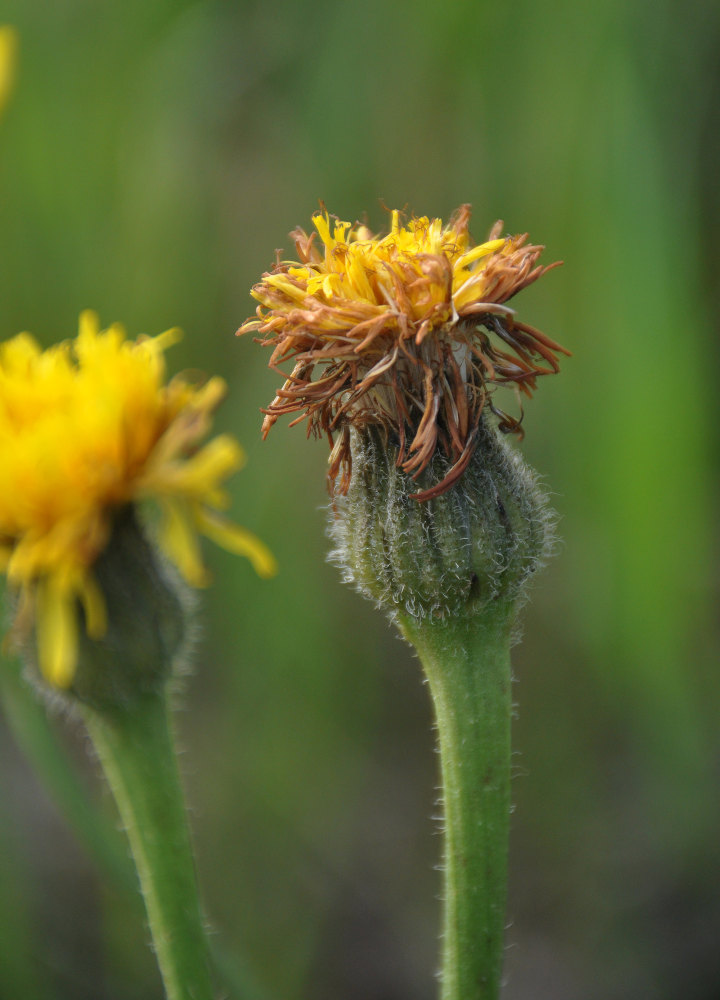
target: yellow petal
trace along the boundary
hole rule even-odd
[[[107,610],[104,596],[94,577],[90,574],[86,574],[78,586],[78,591],[85,615],[86,634],[92,639],[98,639],[103,637],[107,630]]]
[[[0,29],[0,112],[2,111],[13,87],[16,69],[18,41],[18,36],[16,30],[10,26],[2,25]]]
[[[224,434],[213,439],[190,459],[183,462],[177,462],[157,471],[154,486],[159,491],[164,489],[190,496],[205,497],[216,493],[218,489],[217,484],[242,466],[245,458],[244,453],[240,446],[230,435]]]
[[[498,250],[505,244],[506,240],[501,238],[478,245],[463,255],[458,262],[459,266],[464,267],[473,262]]]
[[[37,584],[36,605],[36,628],[39,666],[42,673],[49,682],[59,688],[68,688],[74,676],[77,660],[77,622],[74,590],[53,576],[43,579]]]
[[[145,343],[149,343],[156,351],[164,351],[182,340],[183,336],[183,331],[177,327],[173,327],[154,337],[150,337]]]
[[[167,555],[177,566],[183,576],[191,585],[199,587],[206,586],[209,581],[209,576],[203,565],[199,542],[192,516],[185,502],[172,498],[164,498],[162,504],[164,518],[160,530],[160,542]]]
[[[329,218],[326,214],[318,213],[312,216],[312,220],[326,248],[332,250],[335,244],[334,240],[330,233]]]
[[[306,297],[306,290],[299,287],[288,279],[285,275],[280,274],[278,275],[270,275],[264,279],[264,283],[271,288],[276,288],[288,297],[301,303]],[[266,301],[266,297],[259,292],[253,290],[252,295],[264,304],[271,305],[271,301]]]
[[[227,382],[221,376],[215,376],[210,378],[201,386],[193,391],[193,408],[201,411],[213,412],[226,395],[228,390]]]
[[[81,312],[79,319],[79,326],[78,341],[92,341],[98,337],[100,331],[99,316],[94,310],[86,309]]]
[[[194,515],[198,528],[209,538],[217,544],[234,554],[246,556],[251,562],[258,575],[264,578],[273,577],[277,572],[277,563],[271,552],[258,538],[248,531],[210,510],[197,504],[194,509]]]

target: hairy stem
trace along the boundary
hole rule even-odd
[[[199,903],[192,849],[171,731],[165,693],[146,694],[125,709],[83,710],[86,724],[114,796],[127,833],[138,872],[154,946],[168,1000],[212,1000],[213,993],[208,962],[208,946]]]
[[[511,707],[510,628],[512,616],[507,605],[497,602],[473,616],[415,619],[402,615],[399,624],[404,635],[416,648],[425,670],[434,703],[439,743],[444,811],[444,902],[441,1000],[498,1000],[502,972],[507,884],[507,860],[510,807],[510,729]]]

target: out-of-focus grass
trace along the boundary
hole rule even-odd
[[[445,217],[461,202],[472,201],[477,239],[500,216],[567,263],[517,300],[520,313],[575,352],[526,408],[525,454],[545,474],[561,516],[561,556],[539,581],[516,659],[518,694],[516,803],[507,998],[711,998],[718,979],[717,773],[718,639],[711,616],[717,540],[710,498],[717,483],[717,258],[720,229],[710,212],[720,150],[708,127],[720,106],[719,11],[709,0],[672,4],[478,3],[460,0],[438,5],[223,2],[23,2],[9,3],[2,17],[17,26],[21,43],[17,83],[0,125],[0,334],[30,329],[46,342],[72,334],[82,307],[124,322],[132,335],[182,325],[187,335],[168,362],[225,374],[232,390],[220,419],[245,443],[251,460],[235,482],[233,514],[272,545],[282,567],[276,580],[260,583],[241,562],[211,552],[216,581],[204,604],[199,664],[179,720],[207,907],[220,939],[274,996],[429,998],[433,993],[437,837],[432,832],[435,769],[429,711],[415,661],[370,607],[343,587],[324,561],[324,445],[278,425],[262,445],[258,411],[276,387],[262,350],[232,333],[254,307],[247,292],[296,224],[307,225],[318,198],[346,219],[366,212],[374,229],[386,223],[381,203]],[[34,828],[0,857],[0,923],[15,930],[15,976],[37,955],[39,972],[22,994],[61,1000],[138,997],[151,965],[128,903],[89,878],[63,910],[67,963],[44,943],[58,914],[40,880],[78,860],[47,826],[47,808],[28,809],[11,771],[3,809]],[[94,892],[101,923],[89,929],[86,899]],[[0,979],[1,1000],[16,1000],[17,988]],[[12,920],[16,900],[24,900],[27,918]]]

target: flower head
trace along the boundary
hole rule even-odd
[[[20,595],[16,629],[36,625],[39,665],[47,680],[61,688],[72,682],[76,662],[78,601],[82,607],[88,636],[101,637],[106,630],[106,601],[93,575],[93,565],[108,544],[116,513],[133,503],[153,498],[161,509],[160,544],[189,583],[202,586],[208,579],[200,555],[197,532],[201,531],[229,549],[249,557],[258,573],[266,576],[274,573],[274,560],[261,542],[219,514],[229,501],[222,482],[243,463],[243,453],[232,437],[223,434],[202,445],[211,427],[212,414],[226,392],[223,379],[211,378],[200,385],[181,375],[165,380],[164,351],[180,337],[176,330],[131,341],[117,324],[101,332],[95,313],[82,313],[78,337],[43,351],[26,332],[0,345],[0,561],[10,584]]]
[[[279,261],[251,291],[260,304],[255,319],[246,320],[237,333],[258,332],[261,342],[274,348],[268,365],[286,380],[265,413],[264,436],[280,415],[299,412],[308,418],[308,434],[327,435],[331,445],[329,476],[330,488],[346,494],[351,477],[350,428],[380,427],[398,443],[398,466],[417,479],[439,447],[453,463],[443,480],[413,497],[421,501],[443,493],[465,472],[474,449],[481,415],[486,404],[498,417],[502,431],[520,432],[520,421],[497,408],[490,393],[494,384],[509,383],[529,397],[540,376],[558,371],[558,353],[569,353],[539,331],[519,321],[507,301],[555,265],[538,265],[543,246],[527,245],[527,236],[501,237],[502,222],[495,224],[486,242],[473,246],[468,229],[471,208],[464,204],[445,227],[440,219],[414,218],[403,226],[399,212],[393,210],[390,234],[377,238],[364,226],[335,221],[324,211],[312,217],[317,233],[292,232],[299,261]],[[282,363],[294,365],[289,375],[279,368]]]

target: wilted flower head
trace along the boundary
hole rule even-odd
[[[500,237],[502,222],[495,224],[486,242],[473,246],[468,229],[471,208],[464,204],[445,227],[440,219],[414,218],[403,226],[399,212],[393,210],[390,234],[377,238],[364,226],[335,221],[324,211],[312,217],[317,233],[292,232],[299,261],[279,261],[251,291],[260,304],[256,319],[247,320],[237,333],[258,332],[262,343],[274,348],[268,365],[286,380],[265,413],[264,436],[280,415],[299,412],[308,418],[308,434],[327,435],[331,445],[329,480],[331,488],[346,494],[351,474],[350,427],[380,426],[398,445],[398,465],[416,479],[440,447],[452,464],[442,481],[413,497],[420,501],[443,493],[463,474],[473,453],[480,419],[486,405],[498,416],[500,430],[520,432],[520,421],[497,408],[491,394],[495,384],[509,383],[529,397],[539,376],[558,371],[558,353],[569,353],[538,330],[519,321],[507,301],[555,265],[538,265],[543,246],[527,245],[527,236]],[[294,367],[288,375],[279,366],[290,361]]]
[[[93,565],[108,544],[115,514],[129,504],[152,498],[161,509],[160,544],[190,584],[202,585],[207,581],[196,534],[199,530],[230,550],[248,556],[260,575],[272,575],[275,561],[262,543],[218,513],[229,503],[222,482],[243,463],[243,452],[231,436],[221,435],[201,446],[200,442],[210,431],[213,413],[226,391],[223,379],[212,378],[199,385],[180,375],[165,383],[164,351],[179,338],[179,331],[170,330],[157,337],[129,341],[119,324],[100,332],[96,315],[88,311],[81,315],[79,336],[43,351],[26,332],[0,345],[0,559],[11,588],[20,593],[15,628],[22,632],[35,623],[40,668],[50,683],[63,688],[72,682],[76,662],[78,600],[82,607],[88,635],[102,637],[106,627],[106,601],[93,576]]]

